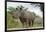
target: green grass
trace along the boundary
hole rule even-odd
[[[15,22],[14,19],[13,19],[11,14],[7,13],[7,28],[22,28],[23,26],[21,22],[19,20],[17,24],[16,20]],[[42,24],[34,23],[33,27],[42,27],[43,25]]]
[[[43,25],[42,24],[34,23],[33,27],[43,27]]]
[[[7,13],[7,28],[21,28],[22,27],[22,23],[21,22],[17,23],[17,22],[13,20],[15,19],[13,19],[11,14]]]

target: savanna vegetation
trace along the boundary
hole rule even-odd
[[[21,15],[25,19],[25,18],[29,18],[30,19],[30,21],[33,21],[33,22],[31,22],[31,24],[30,25],[27,23],[27,27],[29,27],[30,26],[30,29],[31,27],[43,27],[43,18],[40,17],[40,16],[36,16],[36,14],[34,12],[29,12],[29,11],[27,11],[29,9],[22,6],[17,6],[16,8],[15,7],[9,7],[9,8],[7,8],[7,28],[25,28],[26,27],[26,23],[24,22],[24,27],[23,27],[23,23],[21,22],[21,19],[19,18],[20,16]],[[23,20],[26,21],[26,20]],[[29,19],[28,22],[29,22]],[[25,13],[25,14],[24,13]],[[24,15],[24,16],[23,16]],[[32,23],[33,23],[33,24]],[[28,25],[29,25],[29,26]],[[33,26],[32,26],[33,25]]]

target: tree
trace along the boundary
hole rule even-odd
[[[31,3],[31,5],[35,6],[33,7],[38,7],[36,6],[40,7],[40,8],[43,13],[44,8],[44,4],[42,3],[38,4],[40,3]]]

